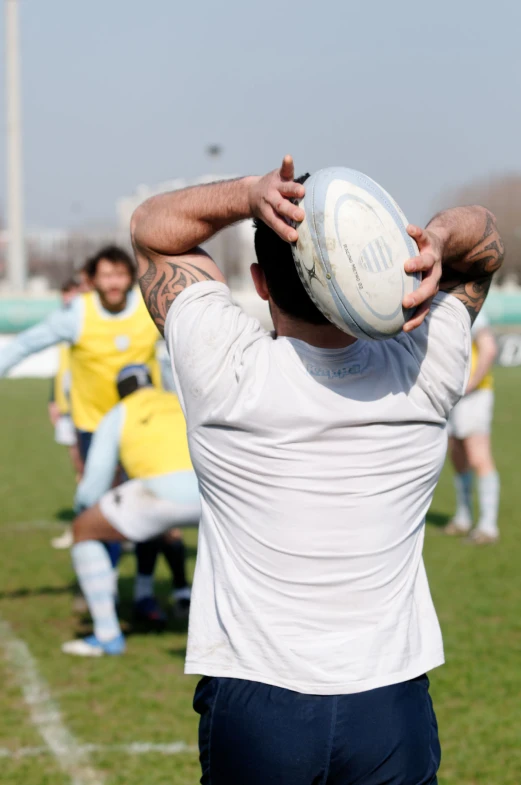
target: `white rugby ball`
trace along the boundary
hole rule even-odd
[[[383,340],[398,334],[413,312],[402,308],[403,297],[420,286],[420,273],[407,274],[404,269],[405,260],[419,254],[417,245],[406,232],[407,220],[393,198],[372,179],[358,171],[340,167],[331,167],[317,171],[304,182],[306,194],[299,204],[306,214],[303,223],[297,224],[298,240],[292,247],[295,264],[305,289],[324,316],[342,330],[358,338]]]

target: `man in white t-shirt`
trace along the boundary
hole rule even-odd
[[[493,378],[491,371],[497,352],[496,342],[483,309],[477,317],[471,329],[472,345],[471,372],[464,397],[457,403],[451,413],[448,424],[449,450],[455,471],[455,484],[457,503],[455,515],[445,528],[445,533],[453,536],[468,534],[467,541],[479,545],[494,544],[499,538],[498,518],[500,490],[500,480],[492,454],[490,434],[494,402]],[[474,473],[477,479],[477,492],[479,504],[479,517],[475,527],[471,532],[473,518],[472,511],[472,489]]]
[[[191,456],[200,486],[202,511],[185,672],[202,674],[193,705],[201,716],[199,738],[203,781],[218,785],[345,785],[434,784],[441,753],[425,672],[443,663],[442,640],[422,560],[424,521],[445,456],[447,417],[466,387],[470,353],[470,326],[486,295],[492,274],[502,262],[503,249],[492,214],[480,207],[461,208],[436,215],[426,230],[409,226],[421,255],[406,263],[406,269],[423,271],[422,286],[403,303],[418,308],[400,336],[384,342],[358,341],[332,326],[308,299],[295,270],[290,247],[298,232],[287,221],[301,222],[304,212],[290,200],[303,196],[305,187],[294,180],[293,161],[288,155],[279,169],[265,175],[193,188],[153,197],[134,212],[132,230],[142,291],[152,317],[167,339],[178,394],[186,416]],[[199,246],[226,225],[254,216],[257,220],[255,243],[258,263],[251,268],[257,292],[270,306],[276,333],[270,334],[234,304],[220,270]]]

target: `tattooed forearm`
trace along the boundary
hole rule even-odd
[[[471,247],[463,253],[449,253],[443,261],[443,269],[440,287],[443,291],[449,291],[460,299],[467,309],[473,322],[484,303],[491,284],[493,274],[499,269],[504,259],[505,251],[503,242],[499,234],[494,217],[490,212],[482,210],[485,216],[485,226],[477,233],[478,239],[473,241]]]
[[[147,268],[139,277],[139,283],[146,305],[153,320],[161,333],[164,334],[164,325],[169,308],[178,295],[188,286],[197,282],[215,280],[205,270],[185,259],[180,258],[179,262],[165,262],[157,266],[149,257],[145,257],[147,264]]]
[[[492,281],[492,275],[488,275],[480,279],[464,282],[456,279],[446,280],[446,274],[444,274],[440,283],[440,290],[449,292],[458,297],[467,309],[471,318],[471,323],[475,320],[485,300]]]

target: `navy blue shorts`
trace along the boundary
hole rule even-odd
[[[85,462],[89,451],[92,440],[94,434],[91,432],[83,431],[77,429],[76,433],[77,437],[78,448],[80,455],[82,461]]]
[[[435,785],[441,756],[436,719],[429,694],[429,682],[426,675],[406,682],[356,694],[332,696],[306,695],[260,683],[236,679],[204,677],[199,683],[195,691],[194,710],[200,714],[199,741],[203,785]]]

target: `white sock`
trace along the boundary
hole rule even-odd
[[[153,596],[154,592],[153,583],[154,579],[153,576],[138,574],[136,576],[134,586],[134,601],[138,602],[145,598]]]
[[[472,484],[473,476],[471,470],[463,473],[456,473],[454,477],[454,483],[456,491],[456,510],[454,518],[455,522],[460,526],[469,528],[472,524]]]
[[[489,534],[498,534],[498,529],[497,522],[499,505],[500,487],[499,474],[495,471],[483,476],[478,477],[478,494],[480,515],[477,528]]]
[[[100,541],[83,541],[72,546],[72,559],[75,571],[79,581],[82,592],[87,602],[94,624],[94,632],[98,640],[105,642],[116,638],[121,632],[115,609],[114,592],[114,572],[109,556],[105,547]]]
[[[114,598],[116,603],[119,598],[119,585],[118,587],[119,579],[119,569],[117,565],[116,567],[112,567],[113,593]]]

